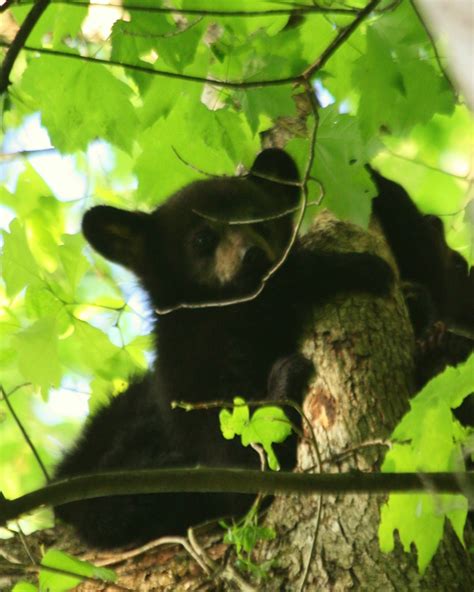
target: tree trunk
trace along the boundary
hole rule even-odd
[[[414,338],[399,284],[390,298],[378,298],[362,294],[341,296],[315,309],[313,322],[303,346],[303,352],[314,361],[316,373],[304,405],[304,411],[313,429],[322,464],[321,472],[379,471],[386,448],[385,441],[408,408],[414,382]],[[292,496],[276,499],[266,521],[277,530],[278,537],[259,552],[259,561],[275,559],[278,566],[266,586],[267,590],[298,590],[331,592],[353,590],[368,591],[464,591],[473,589],[472,562],[451,528],[446,526],[444,540],[424,575],[417,573],[416,550],[406,554],[398,540],[393,553],[385,554],[379,548],[377,531],[380,519],[380,506],[387,497],[378,495],[312,496]],[[338,221],[325,213],[317,219],[307,242],[322,250],[367,250],[393,260],[377,231],[366,233],[356,226]],[[300,445],[299,470],[317,469],[318,462],[309,438]],[[321,503],[321,515],[318,522],[318,510]]]

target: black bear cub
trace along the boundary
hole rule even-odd
[[[83,221],[83,233],[93,248],[105,257],[132,270],[139,279],[157,313],[156,334],[157,363],[151,371],[89,420],[75,447],[63,459],[56,471],[56,478],[116,469],[207,466],[259,468],[259,459],[254,450],[243,447],[237,440],[225,441],[219,430],[218,411],[187,412],[170,407],[173,400],[231,402],[236,395],[250,400],[300,398],[308,375],[308,363],[296,353],[305,318],[314,303],[338,291],[361,290],[379,295],[388,293],[393,273],[382,259],[367,253],[325,253],[305,251],[297,240],[283,264],[263,283],[263,288],[254,299],[242,300],[258,291],[269,270],[282,258],[293,233],[292,211],[299,203],[298,171],[292,159],[282,150],[270,149],[258,155],[248,176],[197,181],[177,192],[151,214],[125,211],[102,205],[87,211]],[[58,516],[74,525],[83,539],[91,545],[108,548],[145,541],[166,534],[182,533],[193,524],[224,515],[243,513],[250,505],[252,496],[233,494],[175,493],[112,496],[65,504],[56,508]],[[289,470],[295,464],[295,440],[277,450],[282,467]]]

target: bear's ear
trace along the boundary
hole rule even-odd
[[[108,206],[96,206],[85,213],[82,223],[82,230],[86,239],[96,251],[106,258],[134,270],[140,266],[140,262],[143,261],[145,248],[145,238],[150,222],[150,216],[145,213],[127,211]]]
[[[257,156],[251,168],[250,172],[252,177],[255,182],[267,188],[272,192],[278,191],[286,196],[293,201],[297,202],[300,192],[299,187],[286,184],[286,182],[298,182],[300,178],[297,167],[293,159],[283,150],[276,148],[271,148],[263,151]]]

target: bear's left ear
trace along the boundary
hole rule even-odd
[[[82,223],[82,230],[86,239],[96,251],[109,260],[120,264],[133,270],[137,270],[144,258],[145,244],[145,237],[150,224],[150,214],[139,212],[131,212],[108,206],[96,206],[85,213]]]
[[[263,151],[257,156],[251,168],[250,172],[253,181],[267,188],[273,192],[277,191],[289,199],[292,203],[296,204],[300,194],[300,187],[289,184],[286,182],[298,182],[300,178],[297,167],[293,159],[283,150],[276,148],[271,148]]]

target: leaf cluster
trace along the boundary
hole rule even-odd
[[[410,408],[392,434],[393,445],[386,455],[382,468],[384,472],[460,471],[464,469],[464,457],[463,448],[472,452],[474,443],[474,429],[461,426],[452,413],[472,392],[474,371],[474,353],[464,364],[446,369],[444,373],[431,380],[410,402]],[[445,519],[448,518],[461,543],[468,510],[468,500],[462,495],[391,494],[387,503],[382,507],[379,537],[382,550],[391,551],[394,545],[393,531],[398,530],[403,547],[408,551],[413,542],[418,552],[418,565],[421,572],[425,570],[437,549],[443,536]]]

